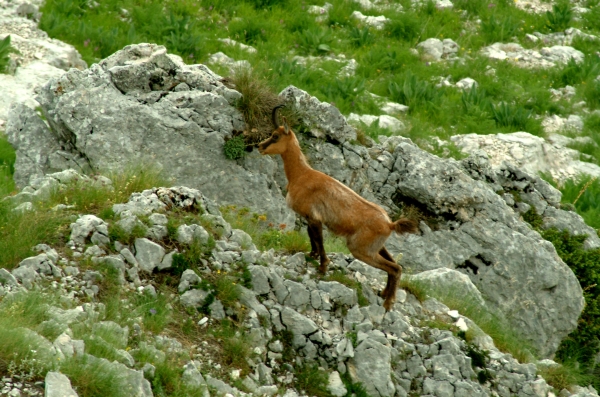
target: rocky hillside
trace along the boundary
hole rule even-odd
[[[0,124],[17,156],[8,164],[0,145],[0,170],[14,180],[17,190],[0,201],[0,357],[0,395],[93,396],[383,396],[597,396],[595,389],[574,384],[600,384],[597,379],[568,377],[564,370],[571,364],[593,374],[599,355],[593,331],[597,320],[600,237],[571,207],[561,203],[561,192],[537,175],[563,182],[580,174],[600,175],[594,157],[566,147],[593,149],[594,99],[597,37],[574,27],[534,31],[543,18],[558,18],[560,9],[546,3],[524,1],[480,7],[463,2],[342,2],[301,8],[300,47],[289,44],[289,17],[280,18],[282,44],[292,59],[264,60],[269,46],[218,39],[240,62],[219,51],[203,55],[208,64],[186,64],[197,59],[181,50],[180,29],[171,32],[168,49],[159,44],[133,44],[95,59],[109,48],[106,40],[81,42],[85,59],[98,61],[87,68],[75,48],[49,37],[35,25],[56,33],[61,30],[60,18],[74,11],[70,2],[39,14],[41,3],[0,1],[0,40],[10,34],[16,53],[9,54],[9,74],[0,76]],[[387,313],[378,294],[386,283],[384,274],[343,253],[343,243],[331,249],[332,268],[322,277],[307,256],[303,224],[285,205],[285,178],[280,158],[261,156],[249,145],[232,160],[226,145],[255,133],[240,109],[242,100],[258,99],[218,74],[242,67],[264,75],[283,88],[277,96],[296,120],[294,128],[311,165],[336,178],[395,217],[408,216],[419,221],[419,234],[391,237],[386,245],[405,270],[397,304]],[[446,29],[462,26],[461,39],[430,37],[429,19],[420,38],[404,50],[377,55],[378,46],[411,24],[405,19],[422,13]],[[208,32],[247,23],[249,15],[229,18],[227,1],[213,9],[199,8]],[[587,332],[586,364],[551,361],[566,355],[565,341]],[[534,24],[514,31],[513,43],[487,43],[496,23],[510,29],[516,16]],[[573,243],[551,244],[547,235],[560,232],[580,242],[581,250],[564,256]],[[588,2],[573,8],[579,28],[600,6]],[[79,18],[102,14],[107,3],[77,5]],[[321,42],[312,25],[336,31],[336,41]],[[135,26],[139,13],[121,8],[117,19]],[[439,157],[423,149],[447,155],[457,148],[466,153],[461,160]],[[355,59],[336,54],[348,41]],[[443,140],[417,134],[419,128],[436,131]],[[184,29],[191,38],[197,26],[188,20]],[[164,178],[147,182],[144,178],[155,170]],[[481,132],[489,135],[465,134],[475,124]],[[450,71],[459,78],[428,75]],[[505,97],[499,98],[498,84],[506,85]],[[182,22],[170,8],[170,23]],[[517,124],[502,125],[502,113]],[[540,82],[542,70],[554,83]],[[264,13],[266,30],[274,14]],[[577,192],[576,203],[593,181]],[[350,24],[340,16],[352,12]],[[73,33],[86,24],[71,24]],[[310,86],[316,75],[323,84]]]
[[[379,272],[345,254],[332,254],[332,265],[326,276],[317,278],[315,265],[306,262],[303,253],[290,256],[258,251],[248,233],[231,227],[223,218],[216,204],[197,190],[183,187],[153,188],[133,195],[127,203],[113,205],[114,219],[106,221],[91,214],[78,214],[67,229],[68,240],[63,248],[40,244],[34,248],[40,254],[23,260],[13,271],[0,270],[0,311],[3,317],[25,304],[35,306],[39,315],[10,332],[20,336],[7,372],[12,375],[1,379],[3,395],[40,395],[43,384],[46,396],[124,395],[133,396],[171,395],[166,391],[182,393],[175,395],[342,396],[353,394],[375,396],[554,396],[552,389],[537,372],[558,365],[548,360],[523,365],[509,354],[499,351],[474,322],[432,298],[418,299],[411,293],[401,289],[394,309],[386,313],[376,292],[386,283]],[[67,187],[77,181],[80,188],[98,183],[71,171],[62,171],[37,180],[41,186]],[[572,391],[562,390],[560,396],[598,396],[594,390],[575,387]],[[139,222],[146,237],[136,237],[127,228]],[[190,264],[187,253],[199,247],[203,253]],[[114,239],[116,225],[126,232]],[[453,278],[471,286],[468,277]],[[103,178],[103,188],[111,188],[111,182]],[[6,332],[6,322],[0,322],[0,332]],[[26,306],[20,316],[31,316]],[[44,375],[44,383],[31,381]],[[63,205],[55,211],[68,211]]]

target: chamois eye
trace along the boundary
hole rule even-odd
[[[279,140],[280,136],[278,135],[273,135],[272,140],[275,142]]]

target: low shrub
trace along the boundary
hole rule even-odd
[[[223,147],[224,154],[228,159],[235,160],[242,158],[246,152],[246,146],[243,135],[239,135],[226,141]]]
[[[333,40],[333,36],[329,28],[319,27],[312,27],[297,34],[297,39],[301,50],[307,55],[322,55],[328,53],[332,50],[331,44]]]
[[[391,98],[395,101],[409,106],[409,113],[414,113],[417,109],[426,107],[440,101],[443,95],[443,90],[437,88],[428,82],[421,80],[416,76],[412,72],[408,71],[400,82],[393,81],[388,84],[388,91]]]
[[[565,30],[570,26],[573,15],[571,2],[567,0],[562,0],[552,5],[552,11],[547,11],[546,16],[547,20],[546,25],[551,31],[556,32],[560,32]]]
[[[492,44],[498,42],[504,42],[510,39],[517,33],[520,26],[519,22],[514,19],[511,15],[501,16],[496,17],[496,14],[492,14],[487,20],[482,21],[481,28],[486,44]]]

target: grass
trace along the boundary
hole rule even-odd
[[[305,364],[296,368],[294,383],[294,387],[302,392],[302,394],[319,397],[332,397],[327,388],[328,380],[328,373],[314,364],[305,363]]]
[[[237,107],[244,116],[248,126],[246,133],[246,141],[250,144],[259,142],[267,138],[273,130],[273,126],[271,118],[272,109],[281,102],[280,100],[269,85],[266,80],[260,79],[251,69],[245,68],[237,68],[231,76],[231,81],[230,85],[242,94],[242,98],[237,102]],[[226,157],[233,159],[241,157],[241,153],[237,156],[230,155]],[[239,150],[234,153],[239,154]]]
[[[323,279],[326,281],[335,281],[346,286],[347,287],[352,289],[357,292],[358,303],[360,307],[368,306],[369,302],[363,293],[362,289],[362,285],[357,281],[353,279],[348,276],[342,271],[335,271],[328,275]]]
[[[482,331],[493,339],[495,345],[499,350],[512,354],[515,358],[521,362],[530,362],[536,354],[533,348],[512,330],[507,320],[497,312],[488,307],[482,306],[476,302],[465,299],[465,295],[463,291],[456,288],[441,289],[408,280],[409,291],[419,298],[423,299],[424,295],[433,297],[443,303],[451,309],[458,310],[459,313],[467,317],[477,324]]]
[[[34,254],[31,248],[42,242],[48,244],[59,247],[63,247],[70,235],[69,225],[72,221],[69,215],[77,213],[88,213],[109,214],[113,204],[127,201],[128,197],[134,192],[140,192],[145,189],[157,186],[163,186],[168,183],[160,174],[148,167],[131,167],[120,174],[109,174],[112,181],[112,188],[81,182],[75,182],[53,192],[48,200],[36,202],[34,211],[28,212],[12,212],[12,205],[5,201],[0,201],[0,266],[9,269],[16,267],[21,260]],[[73,209],[68,211],[56,212],[50,209],[59,204],[67,204],[74,205]]]
[[[224,67],[214,66],[217,71],[224,74],[244,94],[238,105],[249,125],[245,137],[247,144],[252,144],[268,134],[270,127],[268,111],[276,101],[276,92],[291,84],[307,91],[321,100],[335,104],[343,113],[380,114],[379,107],[366,91],[410,105],[409,114],[400,117],[410,127],[402,133],[430,151],[429,137],[434,136],[447,140],[452,134],[477,133],[504,133],[522,130],[541,136],[538,117],[547,114],[564,114],[572,111],[570,103],[552,102],[547,89],[571,84],[594,108],[597,89],[590,81],[598,57],[593,54],[600,46],[593,42],[576,42],[588,55],[582,65],[570,64],[558,70],[537,71],[520,68],[509,62],[494,62],[476,55],[482,47],[497,41],[518,41],[524,43],[526,34],[564,30],[564,26],[573,26],[593,34],[600,32],[600,27],[590,15],[597,12],[596,6],[580,20],[571,19],[566,2],[557,3],[549,14],[533,14],[516,8],[512,2],[458,1],[454,9],[438,10],[430,1],[412,8],[407,3],[401,13],[392,8],[378,12],[391,20],[381,31],[360,24],[349,17],[357,6],[340,0],[332,0],[327,21],[318,22],[299,1],[170,0],[165,2],[150,0],[144,2],[107,0],[95,7],[75,1],[49,0],[42,8],[41,26],[49,35],[73,44],[88,63],[96,62],[129,43],[154,42],[164,45],[189,63],[207,62],[209,54],[222,51],[235,58],[247,60],[253,68],[231,72]],[[493,106],[483,110],[462,108],[460,90],[435,88],[433,81],[449,74],[454,82],[466,76],[475,79]],[[453,39],[460,47],[458,54],[465,62],[430,63],[411,53],[417,43],[428,38]],[[343,77],[337,75],[345,64],[331,59],[355,59],[358,66],[355,76]],[[226,37],[254,46],[258,52],[249,53],[216,40]],[[331,57],[303,62],[293,58],[298,55]],[[487,66],[496,69],[496,77],[487,73]]]
[[[38,292],[19,292],[3,299],[0,303],[0,373],[7,372],[20,377],[24,380],[38,380],[42,378],[45,372],[53,368],[55,364],[52,354],[41,341],[40,336],[28,329],[34,330],[47,318],[47,303],[57,301],[56,297]]]
[[[262,251],[266,251],[273,249],[279,252],[287,254],[292,254],[300,252],[308,252],[311,250],[310,241],[307,234],[303,231],[289,230],[285,230],[286,224],[275,225],[268,221],[266,216],[251,212],[248,208],[239,208],[236,206],[231,205],[221,207],[221,211],[225,220],[231,224],[232,228],[243,230],[250,235],[258,249]],[[344,241],[337,237],[324,232],[324,242],[326,252],[336,252],[349,253]]]
[[[0,73],[7,73],[10,60],[9,56],[11,52],[16,52],[11,45],[11,36],[7,35],[3,40],[0,40]]]
[[[546,177],[547,180],[561,191],[562,195],[561,200],[561,204],[566,208],[570,206],[575,209],[588,225],[600,231],[600,180],[587,176],[583,176],[576,180],[570,179],[559,185],[551,177]]]
[[[229,319],[224,319],[211,332],[214,337],[219,342],[221,351],[222,359],[225,364],[242,370],[243,373],[247,373],[250,369],[246,358],[249,358],[251,354],[251,350],[249,342],[243,333],[243,329],[237,327],[239,326]]]
[[[568,362],[560,365],[547,367],[538,367],[538,374],[542,376],[546,381],[550,385],[556,390],[568,389],[574,385],[589,384],[590,379],[575,362]]]
[[[84,356],[68,360],[60,366],[60,372],[67,376],[71,382],[72,386],[77,388],[78,394],[84,396],[97,396],[118,397],[122,396],[124,385],[121,372],[110,365],[109,361],[102,361],[90,356]]]
[[[562,341],[556,354],[558,360],[566,365],[579,366],[582,373],[588,376],[588,382],[595,387],[600,387],[600,374],[595,362],[595,358],[600,350],[600,344],[596,336],[600,333],[600,290],[598,286],[600,282],[600,249],[583,250],[583,245],[586,235],[573,236],[566,231],[559,231],[555,229],[549,229],[541,232],[542,236],[553,244],[559,256],[573,270],[581,285],[586,304],[578,322],[578,327]]]
[[[15,151],[7,140],[3,133],[0,133],[0,197],[4,197],[14,192],[15,192],[15,185],[12,176],[14,172],[14,166],[16,158]]]

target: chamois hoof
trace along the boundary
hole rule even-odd
[[[386,312],[388,312],[392,310],[395,302],[395,299],[386,299],[383,304],[384,309],[385,307]]]
[[[318,269],[319,273],[324,274],[327,272],[327,269],[330,262],[330,260],[325,261],[327,262],[321,263],[321,264]]]
[[[309,258],[314,259],[315,259],[315,260],[319,258],[319,256],[318,252],[313,252],[311,251],[308,255]]]

